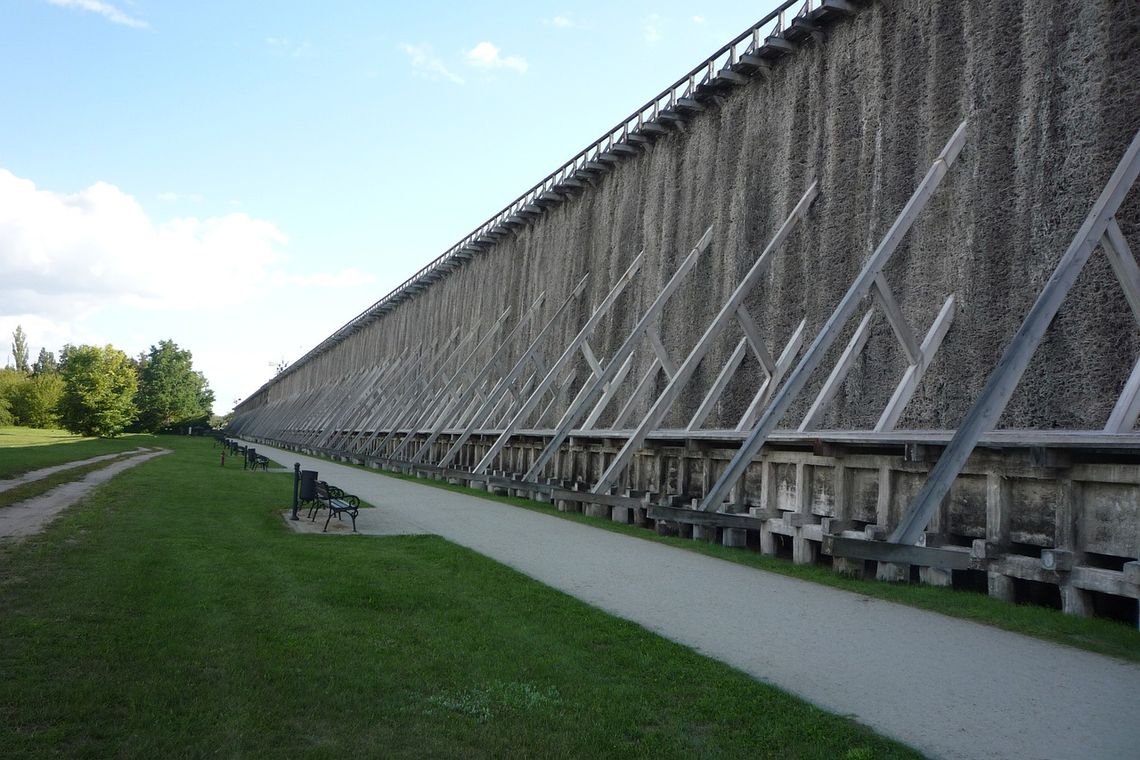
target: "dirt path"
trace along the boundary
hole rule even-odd
[[[69,462],[28,472],[9,480],[0,480],[0,493],[27,483],[42,479],[58,472],[125,456],[133,453],[140,454],[151,450],[145,447],[139,447],[132,452],[128,451],[102,455],[83,460]]]
[[[124,471],[155,457],[171,452],[161,448],[155,451],[148,450],[90,473],[78,480],[63,484],[39,496],[0,509],[0,540],[20,538],[37,533],[59,513],[79,500],[96,487]],[[46,474],[121,455],[122,454],[105,456],[54,468],[46,468],[37,472]],[[30,478],[25,483],[39,478]]]

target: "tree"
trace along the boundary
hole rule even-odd
[[[59,424],[59,405],[63,396],[65,384],[63,378],[57,373],[34,374],[17,387],[11,401],[11,410],[17,424],[37,428],[53,428]]]
[[[194,371],[191,351],[181,349],[170,339],[151,347],[145,356],[140,358],[139,385],[136,402],[139,412],[137,428],[152,432],[176,426],[205,423],[211,414],[214,395],[202,373]]]
[[[12,351],[15,363],[16,370],[27,375],[30,370],[28,361],[29,351],[27,344],[26,335],[19,324],[13,334]]]
[[[32,368],[33,375],[53,374],[58,373],[59,367],[53,352],[49,351],[45,348],[41,348],[37,359]]]
[[[21,394],[23,385],[29,380],[24,374],[10,367],[0,368],[0,425],[7,426],[19,424],[19,420],[14,413],[13,407],[17,398]]]
[[[76,347],[66,346],[66,360],[62,366],[64,389],[59,408],[61,422],[66,429],[79,434],[103,437],[115,437],[137,416],[134,400],[138,385],[138,377],[126,354],[110,345],[101,348],[85,345]]]

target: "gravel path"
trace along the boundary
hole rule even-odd
[[[170,452],[166,450],[146,451],[90,473],[78,480],[63,484],[41,495],[0,509],[0,540],[25,537],[38,532],[58,514],[88,494],[91,490],[118,474],[145,461]],[[71,463],[76,466],[109,457],[98,457],[82,463]],[[37,472],[58,471],[64,468],[46,468]]]
[[[42,479],[55,473],[124,456],[133,453],[142,453],[150,450],[145,447],[139,447],[133,452],[127,451],[97,456],[88,459],[69,462],[28,472],[9,480],[0,480],[0,493],[30,482]]]
[[[387,523],[439,535],[510,566],[539,581],[796,694],[832,712],[848,715],[931,756],[950,758],[1134,758],[1140,756],[1140,666],[935,614],[804,582],[537,513],[257,445],[258,450],[282,462],[300,462],[304,468],[376,505]]]

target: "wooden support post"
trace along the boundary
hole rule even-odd
[[[846,322],[853,316],[868,293],[875,278],[883,269],[919,213],[938,186],[964,144],[967,122],[963,122],[954,133],[884,237],[809,348],[761,417],[756,426],[741,446],[701,505],[704,511],[715,511],[731,487],[737,482],[794,402],[839,335]]]
[[[479,474],[484,473],[506,445],[516,431],[536,409],[544,394],[555,384],[557,376],[581,348],[639,270],[643,260],[644,253],[640,252],[597,307],[572,341],[568,344],[529,397],[521,406],[504,430],[473,469],[473,473]]]
[[[1140,130],[1127,151],[1000,360],[975,403],[966,416],[890,539],[899,543],[913,543],[923,531],[930,516],[945,496],[981,436],[993,428],[999,419],[1046,331],[1085,265],[1093,249],[1105,235],[1110,222],[1140,173]]]
[[[571,428],[588,412],[586,408],[601,390],[605,383],[613,379],[622,364],[640,341],[648,327],[655,323],[665,305],[685,278],[695,266],[698,259],[707,249],[711,240],[713,227],[709,227],[684,260],[624,341],[610,359],[601,377],[588,381],[588,389],[566,413],[548,444],[523,479],[530,480],[536,479],[558,449],[569,435]]]
[[[531,359],[546,340],[547,336],[568,308],[584,291],[589,275],[581,277],[577,285],[565,299],[531,342],[509,371],[498,381],[497,385],[469,419],[464,429],[436,465],[442,467],[448,467],[477,426],[486,422],[503,399],[507,391],[518,379],[526,369]],[[418,452],[413,459],[417,460],[421,458]]]
[[[818,428],[828,408],[841,388],[844,380],[864,347],[869,337],[871,320],[874,314],[874,309],[868,309],[828,377],[799,427],[798,432],[805,432]]]
[[[750,270],[738,285],[680,366],[673,372],[667,385],[594,487],[596,493],[610,487],[627,465],[634,452],[642,446],[647,435],[660,424],[712,346],[715,340],[734,319],[739,321],[755,351],[757,345],[763,346],[762,337],[743,307],[745,299],[760,281],[770,265],[771,259],[790,234],[796,223],[803,217],[818,194],[817,183],[813,182],[790,213]],[[769,375],[773,374],[774,368],[769,356]],[[756,334],[749,336],[750,330]]]

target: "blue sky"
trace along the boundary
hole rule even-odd
[[[22,323],[34,352],[66,343],[111,343],[133,355],[168,337],[189,350],[217,393],[216,411],[223,412],[272,376],[275,362],[292,361],[433,258],[768,11],[774,2],[471,2],[177,2],[166,0],[3,0],[0,27],[0,364],[9,360],[11,330]]]

